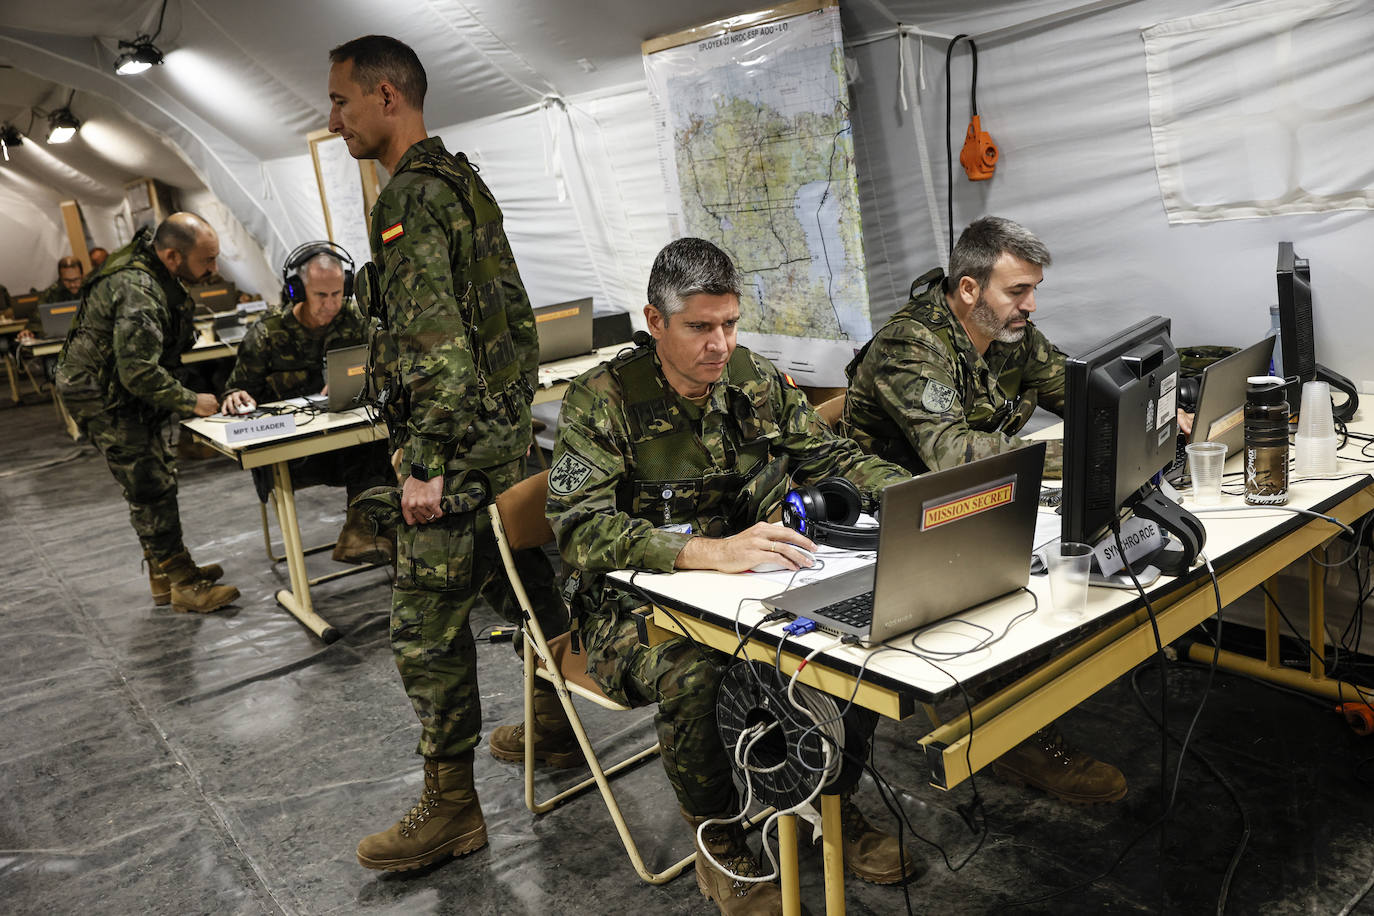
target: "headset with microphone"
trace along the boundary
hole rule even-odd
[[[799,532],[818,544],[857,550],[875,550],[878,543],[878,528],[855,526],[863,508],[864,500],[858,488],[850,481],[841,477],[830,477],[814,485],[797,487],[789,491],[782,502],[782,521],[785,526]]]
[[[352,258],[344,248],[335,242],[321,240],[303,243],[290,253],[283,265],[282,274],[284,294],[290,304],[304,302],[306,298],[305,284],[300,269],[317,255],[325,254],[337,259],[344,268],[343,299],[347,300],[352,296],[355,264]]]

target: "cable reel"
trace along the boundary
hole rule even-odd
[[[717,722],[720,735],[737,773],[751,785],[755,798],[780,810],[799,805],[816,795],[818,782],[826,794],[840,793],[847,735],[856,734],[847,717],[841,717],[834,697],[800,684],[792,685],[793,701],[788,698],[789,679],[774,668],[758,661],[740,661],[728,668],[718,689]],[[849,747],[860,747],[861,741],[852,737]]]

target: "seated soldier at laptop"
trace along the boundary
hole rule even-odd
[[[325,354],[330,350],[366,344],[366,320],[350,296],[345,296],[346,269],[341,259],[325,247],[302,264],[293,276],[299,283],[287,283],[286,306],[271,312],[251,326],[240,345],[220,409],[231,416],[258,403],[319,394],[325,386],[324,374]],[[396,485],[385,440],[331,451],[292,461],[289,468],[295,487],[321,484],[346,487],[348,501],[371,487]],[[349,508],[332,555],[335,560],[347,563],[390,562],[394,556],[394,531],[378,532],[361,511]]]
[[[849,387],[839,429],[869,451],[918,473],[945,469],[1025,445],[1016,435],[1038,405],[1061,416],[1064,410],[1065,356],[1028,320],[1036,308],[1035,291],[1052,259],[1044,243],[1012,220],[988,216],[972,222],[961,235],[951,255],[949,280],[938,267],[913,282],[909,304],[897,311],[847,367]],[[1116,767],[1069,748],[1053,723],[993,762],[993,770],[1008,781],[1032,785],[1071,803],[1113,802],[1127,794],[1126,779]],[[1062,442],[1053,442],[1046,458],[1046,476],[1062,470]],[[1010,682],[999,682],[974,693],[984,697]]]
[[[677,636],[651,647],[641,646],[632,614],[645,600],[609,585],[604,574],[623,567],[667,573],[679,568],[742,572],[769,561],[794,570],[812,562],[795,548],[815,549],[810,539],[765,520],[787,492],[788,475],[801,484],[839,474],[850,479],[871,504],[886,485],[910,477],[898,466],[869,456],[828,428],[796,387],[766,359],[736,345],[741,277],[728,255],[706,240],[683,237],[660,251],[651,270],[645,314],[651,336],[640,335],[637,348],[572,381],[562,405],[546,508],[564,561],[573,572],[567,589],[586,649],[588,672],[609,696],[632,707],[655,703],[663,766],[689,825],[738,812],[729,756],[716,726],[717,691],[730,657]],[[868,823],[848,797],[842,773],[845,865],[861,878],[878,883],[899,882],[917,873],[910,851]],[[697,857],[698,887],[726,913],[779,913],[781,896],[776,884],[739,882]],[[703,833],[706,847],[736,874],[762,875],[738,825],[712,824]],[[869,736],[877,718],[868,718],[860,731]]]

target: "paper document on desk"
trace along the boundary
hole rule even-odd
[[[798,587],[872,564],[876,561],[876,549],[860,550],[849,548],[837,548],[818,544],[815,554],[817,566],[795,570],[780,570],[764,572],[748,572],[744,575],[776,582],[780,589]],[[863,527],[871,525],[876,528],[876,521],[865,514],[858,521],[858,526]]]

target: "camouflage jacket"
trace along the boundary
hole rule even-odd
[[[57,384],[74,416],[92,410],[131,407],[156,414],[193,414],[197,395],[172,375],[194,340],[191,304],[183,284],[167,270],[151,247],[152,229],[140,231],[129,245],[109,257],[99,274],[87,281],[79,309],[59,357]]]
[[[491,193],[462,155],[450,156],[438,137],[430,137],[408,148],[372,210],[370,236],[376,275],[375,302],[364,303],[365,310],[380,322],[370,357],[374,386],[387,392],[385,413],[395,447],[403,447],[405,462],[448,473],[503,464],[523,456],[532,440],[529,407],[537,374],[538,347],[533,314],[502,226],[500,211]]]
[[[847,367],[849,388],[839,429],[867,450],[918,473],[945,469],[1022,446],[1025,442],[1015,436],[1038,406],[1063,416],[1065,385],[1064,356],[1030,321],[1019,343],[993,342],[981,356],[944,300],[942,272],[935,270],[913,282],[910,301],[887,322]],[[1053,449],[1045,470],[1056,471],[1062,461],[1062,447]]]
[[[59,279],[39,294],[39,304],[49,304],[67,301],[79,298],[81,293],[74,295],[68,291]]]
[[[546,509],[565,563],[591,576],[622,568],[670,572],[680,551],[694,535],[729,536],[767,518],[786,491],[789,477],[800,484],[843,475],[858,485],[865,498],[874,501],[886,485],[910,476],[900,467],[864,454],[857,444],[832,432],[811,408],[802,392],[786,381],[769,361],[738,346],[721,379],[713,386],[703,407],[680,397],[667,385],[656,352],[640,348],[587,372],[570,384],[562,404]],[[632,390],[625,383],[629,362],[646,359],[659,391]],[[650,467],[643,459],[653,438],[676,436],[670,455],[660,455]]]
[[[324,370],[325,354],[332,349],[363,345],[368,341],[366,320],[355,303],[350,300],[344,304],[330,324],[321,329],[310,329],[301,324],[290,304],[272,311],[251,326],[238,347],[236,362],[226,383],[225,395],[238,390],[246,391],[256,402],[271,401],[319,393],[325,385]]]

